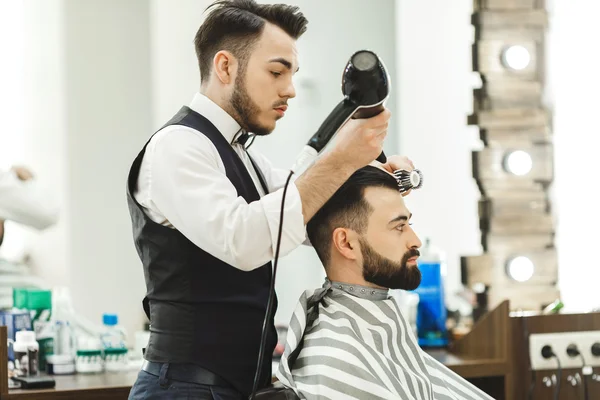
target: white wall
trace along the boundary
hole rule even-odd
[[[279,168],[290,168],[293,160],[302,147],[341,98],[341,72],[353,51],[365,48],[373,49],[384,61],[395,84],[396,68],[393,0],[371,0],[368,7],[361,7],[363,0],[329,0],[323,3],[310,0],[296,0],[287,3],[298,5],[309,20],[308,32],[298,41],[300,57],[300,71],[296,78],[297,97],[289,102],[290,108],[272,136],[257,139],[254,146],[259,149]],[[188,103],[199,86],[199,78],[193,43],[194,36],[202,20],[203,10],[211,1],[179,1],[174,8],[171,0],[151,0],[153,79],[155,112],[153,124],[156,129],[166,121],[184,104]],[[306,289],[320,286],[324,278],[324,271],[312,248],[300,248],[281,260],[276,284],[280,302],[275,321],[287,324],[300,295]],[[386,144],[386,151],[391,154],[397,147],[396,122],[393,122]],[[400,89],[395,85],[388,106],[393,110],[397,109],[395,101]]]
[[[555,170],[554,203],[557,219],[557,233],[556,242],[559,260],[559,286],[567,308],[587,310],[591,307],[600,307],[597,284],[600,279],[600,268],[596,253],[600,236],[596,231],[600,223],[600,208],[598,204],[597,176],[600,169],[597,164],[600,147],[600,126],[598,118],[600,87],[600,55],[597,50],[600,30],[596,17],[600,14],[600,3],[594,0],[580,0],[556,1],[550,3],[550,25],[548,49],[549,86],[548,99],[554,111],[554,136]]]
[[[471,170],[471,151],[479,145],[478,134],[475,128],[467,126],[466,118],[472,111],[472,90],[473,78],[471,63],[472,30],[470,23],[472,0],[431,0],[427,1],[397,0],[396,25],[397,32],[399,101],[397,115],[400,135],[399,152],[409,156],[424,173],[424,187],[407,197],[407,203],[413,214],[413,227],[422,239],[429,237],[433,243],[445,251],[448,259],[447,293],[451,293],[460,287],[460,256],[480,254],[481,250],[477,211],[479,195]]]
[[[24,118],[22,136],[27,162],[33,168],[39,179],[48,189],[55,201],[61,205],[60,218],[57,224],[36,236],[32,248],[32,262],[37,274],[47,282],[49,286],[70,284],[70,275],[67,268],[70,244],[66,237],[70,216],[69,199],[67,193],[67,156],[66,109],[64,93],[65,82],[64,35],[64,4],[58,1],[40,2],[33,0],[22,1],[25,7],[25,58],[25,110],[34,115]]]
[[[165,123],[184,105],[189,103],[200,86],[199,70],[194,45],[194,38],[199,26],[203,19],[203,12],[206,7],[211,4],[212,0],[178,0],[176,8],[170,0],[150,0],[150,14],[151,64],[153,95],[153,104],[152,127],[157,130]]]
[[[142,267],[134,248],[125,192],[128,169],[151,130],[152,96],[150,68],[149,23],[149,3],[145,0],[86,0],[65,0],[65,35],[67,134],[68,192],[70,217],[68,234],[70,286],[76,310],[92,321],[101,323],[102,312],[116,312],[130,334],[142,328],[145,319],[141,305],[145,289]]]
[[[2,56],[0,64],[0,110],[0,117],[3,122],[3,126],[0,130],[0,167],[6,167],[21,157],[23,153],[23,146],[17,133],[21,128],[23,119],[25,102],[23,90],[24,86],[24,40],[23,35],[14,34],[22,31],[25,19],[24,3],[18,2],[2,1],[0,5],[0,46]]]
[[[25,146],[22,139],[22,134],[24,121],[25,101],[24,89],[25,85],[25,78],[24,35],[14,35],[23,30],[25,19],[25,3],[4,1],[0,3],[0,47],[2,54],[0,61],[0,120],[2,124],[0,131],[0,169],[5,170],[16,164],[25,162]],[[23,249],[22,244],[27,236],[26,231],[8,221],[5,225],[6,232],[4,241],[0,251],[0,256],[13,260],[18,259]]]

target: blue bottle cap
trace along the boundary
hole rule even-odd
[[[103,314],[103,324],[105,325],[112,326],[117,325],[118,321],[118,316],[115,314]]]

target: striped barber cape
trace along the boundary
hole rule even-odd
[[[323,288],[305,292],[301,297],[289,325],[284,352],[280,361],[277,377],[284,385],[294,389],[301,399],[331,399],[388,400],[392,399],[415,400],[475,400],[492,398],[432,358],[420,348],[406,320],[402,315],[395,300],[389,296],[387,291],[326,281]]]

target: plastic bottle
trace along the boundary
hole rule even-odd
[[[114,349],[127,348],[126,343],[126,334],[123,328],[118,325],[118,316],[115,314],[103,314],[103,322],[105,330],[101,336],[101,340],[104,348],[110,348]]]
[[[69,356],[73,358],[76,350],[75,345],[75,334],[73,329],[68,321],[57,320],[54,324],[54,355],[62,355]]]
[[[105,327],[105,331],[101,336],[101,340],[103,345],[105,358],[105,371],[122,371],[127,369],[128,365],[126,339],[126,333],[124,329],[118,326],[118,316],[115,314],[103,314],[103,322]]]
[[[18,331],[16,334],[16,339],[13,344],[13,347],[15,359],[15,370],[19,372],[19,376],[33,376],[38,375],[39,369],[39,345],[35,338],[35,332],[31,331]]]
[[[69,289],[64,287],[55,287],[52,293],[52,315],[54,335],[53,347],[54,355],[65,356],[57,358],[63,362],[70,356],[70,360],[68,363],[70,368],[70,364],[74,365],[76,352],[75,331],[71,323],[75,314]]]
[[[417,328],[419,345],[426,347],[444,347],[448,343],[446,326],[447,312],[445,304],[444,283],[444,277],[446,273],[445,253],[433,246],[428,238],[427,238],[418,261],[418,265],[422,276],[421,284],[415,291],[419,296],[419,302],[417,314]]]
[[[54,345],[55,335],[54,326],[50,321],[41,327],[40,331],[37,335],[37,341],[39,345],[40,349],[39,356],[39,367],[40,371],[46,371],[47,367],[47,361],[48,357],[54,354]]]

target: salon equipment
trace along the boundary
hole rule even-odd
[[[399,189],[401,193],[405,193],[410,190],[417,189],[421,188],[423,184],[423,175],[421,171],[417,169],[413,169],[415,170],[409,172],[405,170],[397,170],[393,173],[396,178],[398,182]]]
[[[103,346],[101,341],[99,338],[91,336],[80,336],[78,339],[78,345],[77,347],[75,364],[77,373],[101,373],[104,369],[104,357],[102,353]],[[139,351],[140,356],[142,355],[142,351],[140,348]]]
[[[46,372],[50,375],[70,375],[75,373],[76,371],[75,359],[69,355],[48,355],[47,360],[47,367]]]
[[[16,339],[13,344],[15,369],[18,372],[19,376],[36,376],[39,372],[39,345],[35,338],[35,332],[26,330],[16,332]]]
[[[103,314],[103,320],[104,330],[101,334],[100,337],[102,344],[105,349],[121,349],[126,348],[126,337],[127,337],[125,329],[121,326],[118,325],[118,315],[114,314]]]
[[[438,249],[431,245],[430,239],[425,239],[425,245],[421,250],[421,255],[418,260],[418,267],[421,272],[422,279],[419,287],[413,291],[419,295],[419,301],[417,313],[417,321],[418,342],[421,347],[445,347],[448,343],[448,336],[446,326],[447,312],[445,304],[444,284],[445,266],[445,255]]]
[[[128,361],[127,357],[128,353],[128,348],[104,348],[104,355],[105,358],[104,363],[104,367],[106,371],[115,372],[119,372],[128,370]]]
[[[89,374],[100,373],[104,370],[104,362],[101,350],[77,350],[76,365],[75,365],[77,373]]]
[[[293,168],[295,172],[301,167],[310,163],[325,147],[346,121],[351,118],[361,119],[375,116],[384,110],[384,103],[390,95],[390,77],[382,61],[373,51],[362,50],[353,54],[345,67],[342,79],[342,86],[343,100],[335,107],[308,142],[298,158]],[[386,162],[386,155],[382,152],[377,160],[382,163]]]
[[[47,389],[54,388],[56,383],[54,379],[50,377],[46,376],[31,376],[29,377],[12,377],[11,379],[16,382],[20,383],[20,389]]]
[[[0,326],[7,326],[8,338],[10,342],[14,342],[16,339],[16,332],[26,330],[32,330],[31,314],[27,311],[12,311],[9,310],[5,311],[0,311]],[[14,353],[12,345],[8,350],[8,361],[14,361]]]

